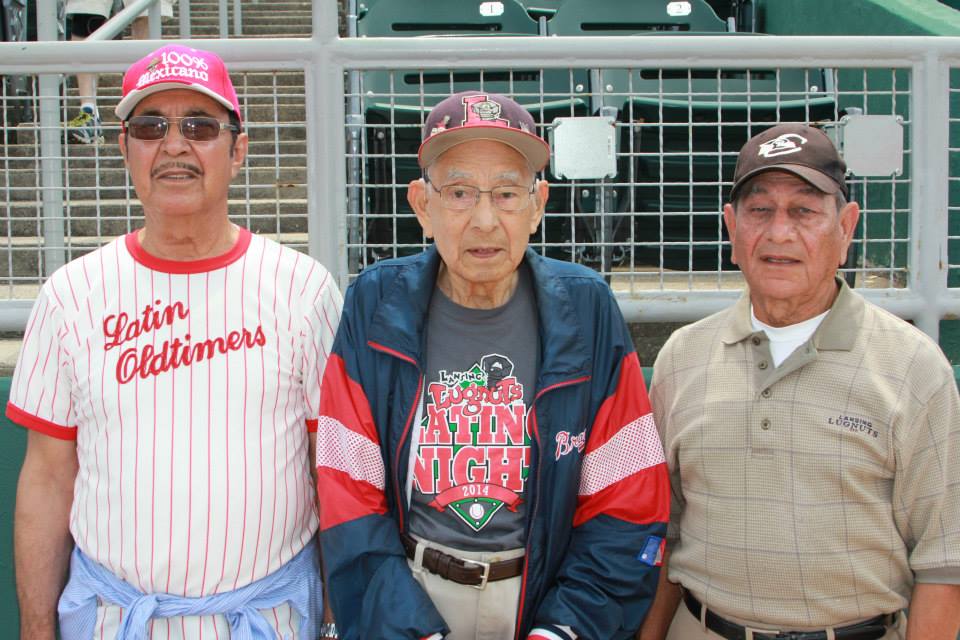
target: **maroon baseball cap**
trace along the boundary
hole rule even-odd
[[[478,91],[465,91],[446,98],[433,107],[423,127],[423,141],[419,148],[418,161],[421,168],[427,167],[444,152],[459,144],[474,140],[494,140],[512,147],[525,157],[536,172],[542,170],[549,160],[550,148],[546,141],[537,135],[535,122],[529,112],[513,100],[501,95]]]
[[[171,44],[157,49],[132,65],[125,73],[122,84],[122,98],[114,111],[121,120],[126,120],[138,102],[151,94],[170,89],[191,89],[204,94],[215,100],[234,113],[242,121],[238,99],[228,72],[222,59],[212,52]]]
[[[833,143],[822,130],[800,123],[783,123],[768,129],[748,140],[739,153],[729,201],[734,201],[740,188],[752,177],[769,170],[779,170],[793,173],[826,194],[833,194],[839,191],[848,198],[848,189],[845,181],[846,165]]]

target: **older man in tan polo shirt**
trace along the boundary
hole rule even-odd
[[[677,640],[717,639],[864,640],[876,639],[955,640],[960,622],[960,404],[951,368],[936,344],[914,327],[864,300],[835,275],[844,261],[859,217],[858,204],[847,201],[844,164],[830,140],[817,128],[785,123],[753,137],[740,152],[730,202],[723,209],[735,260],[744,274],[749,289],[734,306],[675,332],[656,360],[651,397],[671,474],[673,498],[667,563],[651,613],[638,637]],[[901,612],[909,606],[909,621]]]

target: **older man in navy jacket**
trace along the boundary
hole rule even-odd
[[[324,379],[317,459],[323,553],[333,610],[344,639],[615,639],[632,637],[647,611],[655,586],[669,500],[668,479],[638,360],[611,290],[596,273],[580,266],[541,257],[526,247],[542,216],[549,185],[536,177],[550,155],[528,112],[504,96],[467,91],[438,103],[427,120],[419,156],[423,177],[410,183],[408,199],[433,247],[419,255],[380,263],[364,271],[351,288]]]

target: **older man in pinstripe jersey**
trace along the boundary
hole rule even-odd
[[[31,316],[13,382],[7,416],[30,429],[16,507],[15,550],[23,640],[53,640],[58,614],[62,639],[121,638],[185,639],[227,637],[316,639],[323,604],[314,536],[318,525],[311,472],[321,379],[339,316],[342,298],[328,271],[310,258],[238,227],[229,220],[228,185],[244,163],[247,147],[237,96],[222,60],[210,52],[170,44],[141,59],[126,72],[117,113],[124,125],[119,145],[144,212],[144,226],[61,268],[44,284]]]

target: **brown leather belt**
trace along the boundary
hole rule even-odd
[[[515,577],[522,574],[524,563],[524,556],[492,563],[458,558],[433,548],[425,547],[423,553],[422,566],[432,573],[457,583],[482,589],[489,582],[497,581]],[[407,555],[411,560],[415,560],[417,541],[407,534],[401,534],[401,540]]]

